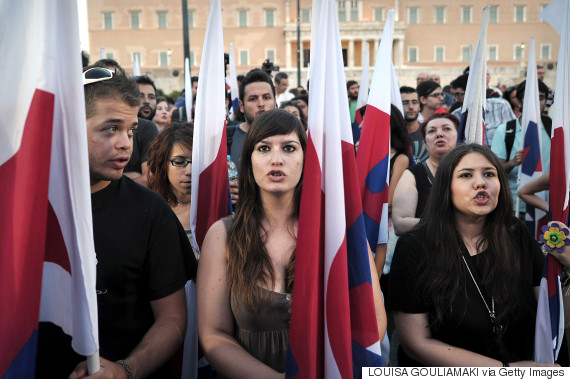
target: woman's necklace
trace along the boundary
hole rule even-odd
[[[488,304],[485,299],[474,277],[466,260],[464,255],[462,253],[462,258],[473,281],[480,296],[484,303],[484,304],[488,311],[492,326],[492,330],[495,335],[502,333],[503,326],[496,320],[496,316],[494,304],[494,296],[491,297],[491,308],[489,308]]]
[[[178,205],[186,205],[191,203],[191,200],[190,200],[186,202],[181,202],[177,200],[176,203]]]

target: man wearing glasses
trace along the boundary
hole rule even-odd
[[[419,120],[420,123],[432,116],[437,110],[441,109],[444,97],[443,91],[440,85],[435,82],[429,80],[423,82],[418,85],[416,89],[421,106],[421,110]]]
[[[424,162],[429,156],[429,154],[425,147],[424,139],[420,129],[420,124],[418,119],[420,108],[420,103],[415,89],[411,87],[401,86],[400,91],[404,113],[404,117],[411,142],[413,156],[416,163]]]
[[[137,184],[122,174],[133,149],[133,138],[138,122],[139,91],[135,82],[124,75],[103,68],[94,67],[85,70],[83,74],[87,122],[87,131],[94,241],[97,260],[97,297],[101,370],[96,377],[143,377],[172,378],[168,361],[182,343],[186,327],[186,306],[184,286],[189,277],[195,276],[196,262],[187,238],[175,214],[159,195]],[[82,358],[74,355],[63,337],[56,338],[57,329],[43,335],[40,329],[38,372],[46,377],[65,377]],[[79,378],[87,375],[85,360],[76,366],[69,378]]]

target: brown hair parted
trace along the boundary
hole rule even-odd
[[[263,205],[259,189],[254,177],[252,162],[252,154],[257,143],[271,136],[295,133],[298,137],[304,154],[307,143],[306,133],[298,119],[293,115],[283,110],[271,110],[263,113],[252,123],[244,141],[241,157],[239,175],[239,186],[240,202],[227,237],[228,263],[228,284],[230,292],[236,293],[243,301],[246,307],[252,311],[256,311],[256,306],[261,295],[256,290],[257,283],[275,284],[275,275],[265,245],[262,222],[265,217]],[[291,214],[291,219],[298,219],[303,178],[302,176],[295,188]],[[290,293],[293,285],[295,252],[294,252],[286,269],[286,291]]]
[[[462,239],[456,227],[455,207],[452,202],[451,186],[455,169],[464,156],[473,153],[481,154],[496,168],[500,186],[496,208],[486,216],[485,224],[477,248],[482,248],[484,244],[488,246],[483,267],[480,284],[501,306],[498,310],[499,319],[515,310],[520,302],[515,297],[520,270],[519,258],[508,236],[508,230],[514,227],[516,221],[513,216],[512,198],[506,173],[496,156],[488,147],[473,143],[459,145],[446,154],[439,165],[423,216],[415,229],[422,232],[427,258],[418,282],[422,287],[422,292],[428,300],[434,313],[433,324],[443,322],[453,301],[460,291],[461,285],[469,274],[464,265],[460,248]]]
[[[168,168],[170,155],[174,144],[178,143],[184,145],[187,149],[192,150],[193,140],[193,124],[185,122],[173,122],[159,134],[149,148],[148,152],[149,154],[148,166],[150,172],[148,184],[150,189],[161,195],[170,205],[174,205],[177,201],[168,178]]]
[[[140,94],[138,86],[134,80],[126,76],[116,72],[111,79],[105,80],[84,85],[84,90],[86,113],[86,117],[89,118],[95,114],[97,101],[102,100],[111,100],[129,105],[129,106],[138,108],[140,103]],[[92,67],[87,66],[84,71]]]

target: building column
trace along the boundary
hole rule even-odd
[[[300,61],[299,63],[302,70],[304,66],[304,57],[303,50],[304,42],[305,41],[301,40],[300,45]],[[296,50],[295,52],[295,56],[297,54]]]
[[[380,41],[379,39],[375,39],[374,42],[374,48],[373,46],[374,55],[372,55],[376,58],[378,54],[379,45]]]
[[[404,43],[402,39],[396,39],[395,42],[395,62],[394,62],[396,67],[401,67],[404,63]]]
[[[353,68],[354,66],[354,41],[353,39],[349,39],[348,48],[348,67]]]
[[[367,65],[369,65],[369,60],[367,63],[365,60],[365,45],[368,43],[366,39],[363,39],[361,42],[361,66],[364,67]],[[370,54],[370,51],[369,52]]]
[[[286,69],[290,69],[292,66],[292,45],[291,47],[292,42],[288,39],[290,38],[286,38],[285,48],[285,52],[286,56],[285,59]]]

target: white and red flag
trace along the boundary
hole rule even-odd
[[[560,44],[557,68],[551,139],[549,208],[552,215],[552,221],[559,221],[568,225],[568,199],[570,186],[570,110],[567,106],[570,102],[570,6],[570,0],[553,0],[543,11],[539,16],[556,30],[560,36]],[[553,363],[557,358],[561,346],[564,329],[564,313],[561,294],[560,281],[562,266],[552,255],[547,255],[540,287],[535,334],[535,361],[546,363]]]
[[[0,188],[0,336],[0,376],[5,378],[34,377],[38,321],[49,321],[61,327],[72,339],[72,348],[81,355],[92,356],[98,352],[98,337],[95,282],[96,278],[96,261],[93,240],[85,112],[80,51],[77,4],[74,0],[24,0],[2,2],[0,17],[0,34],[11,38],[0,38],[0,54],[11,59],[0,62],[0,81],[11,90],[0,93],[0,176],[4,183]]]
[[[298,233],[288,359],[286,373],[286,378],[349,378],[361,376],[362,367],[382,365],[369,259],[354,153],[336,6],[335,0],[314,0],[311,42],[311,103],[308,120],[308,142],[305,160],[304,177]]]
[[[487,32],[489,16],[489,6],[485,6],[483,10],[483,16],[479,38],[475,53],[470,63],[469,77],[466,88],[460,121],[458,137],[458,142],[476,143],[483,144],[485,141],[485,120],[486,98],[486,81],[487,65],[486,61],[487,39]]]
[[[228,182],[227,159],[225,95],[224,59],[222,17],[220,0],[210,0],[210,12],[203,46],[199,77],[201,82],[197,92],[196,107],[194,125],[194,139],[192,155],[192,182],[191,227],[194,237],[194,247],[199,249],[210,226],[219,219],[228,215]]]
[[[535,41],[534,37],[531,37],[528,62],[521,123],[521,133],[523,141],[523,160],[518,172],[518,187],[519,189],[530,181],[539,177],[543,174],[543,170],[544,164],[542,160],[542,130],[541,122],[537,70],[536,64]],[[541,227],[549,221],[546,213],[527,204],[526,206],[525,223],[527,227],[532,233],[533,237],[538,240],[541,231]],[[535,194],[546,201],[546,191]],[[516,214],[518,215],[518,205],[520,200],[517,196],[516,203]]]
[[[394,9],[388,12],[376,60],[375,66],[367,108],[363,123],[362,136],[356,159],[358,171],[360,193],[362,200],[363,213],[367,237],[371,249],[375,250],[377,244],[387,243],[388,237],[388,207],[390,156],[390,125],[393,59],[391,55],[394,25]]]

